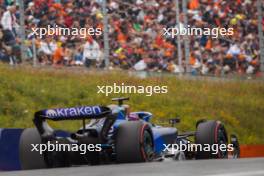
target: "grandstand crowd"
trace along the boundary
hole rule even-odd
[[[206,28],[210,28],[217,27],[234,29],[234,35],[228,37],[224,36],[217,38],[213,38],[209,36],[188,36],[190,41],[190,57],[185,59],[184,46],[182,43],[183,59],[182,57],[184,69],[179,66],[177,56],[177,42],[176,38],[165,37],[162,35],[163,29],[177,26],[176,21],[175,1],[171,0],[107,0],[107,9],[109,25],[110,68],[115,69],[123,69],[178,73],[184,71],[187,65],[193,74],[205,75],[210,74],[214,75],[233,74],[258,74],[260,69],[260,54],[258,34],[258,17],[256,4],[256,0],[189,0],[187,13],[188,19],[188,23],[191,27]],[[32,28],[46,28],[48,25],[66,28],[99,28],[103,29],[103,15],[101,5],[101,0],[24,0],[25,12],[26,42],[27,62],[32,62],[34,54],[33,43],[36,47],[36,53],[39,64],[57,66],[104,67],[104,44],[103,35],[90,35],[86,37],[82,37],[79,35],[52,36],[48,35],[41,37],[32,34]],[[21,47],[19,16],[19,3],[14,0],[0,0],[0,61],[12,64],[17,64],[21,62],[20,45]],[[180,17],[181,26],[183,24],[183,15],[181,12]],[[180,36],[184,40],[187,38]]]

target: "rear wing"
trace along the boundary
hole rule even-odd
[[[107,107],[101,106],[82,106],[80,107],[64,108],[50,109],[42,110],[35,113],[35,118],[46,119],[57,121],[62,120],[74,120],[89,119],[93,119],[102,118],[110,114],[111,114],[111,109]]]
[[[53,135],[54,131],[48,124],[46,120],[60,121],[65,120],[83,120],[83,124],[85,125],[84,123],[85,119],[97,119],[107,117],[111,115],[112,113],[111,109],[107,107],[101,106],[82,106],[80,107],[64,108],[50,109],[42,110],[35,113],[33,121],[41,136],[44,137],[49,137]]]

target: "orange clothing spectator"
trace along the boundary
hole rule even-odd
[[[212,41],[213,40],[209,39],[206,44],[205,49],[207,50],[211,50],[212,48]]]
[[[121,44],[125,43],[126,42],[126,38],[128,37],[124,36],[126,35],[121,32],[120,31],[117,37],[118,42]]]
[[[196,61],[196,59],[191,53],[190,60],[190,65],[194,65]]]
[[[64,54],[64,50],[63,47],[58,47],[55,51],[53,57],[53,64],[57,65],[58,64],[62,63]]]
[[[194,10],[198,8],[199,8],[199,0],[191,0],[189,4],[189,8],[192,10]]]
[[[165,43],[164,42],[163,38],[159,35],[158,35],[155,40],[156,44],[156,45],[161,46]]]

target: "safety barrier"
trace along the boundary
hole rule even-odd
[[[0,170],[18,170],[20,169],[19,154],[19,140],[23,130],[21,129],[1,129],[0,127]]]
[[[258,157],[264,157],[264,145],[241,145],[240,148],[240,157],[243,158]]]

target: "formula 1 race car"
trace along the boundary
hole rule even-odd
[[[119,105],[99,106],[86,106],[70,108],[49,109],[36,112],[33,121],[36,128],[22,129],[0,129],[0,170],[8,170],[31,169],[61,167],[67,167],[75,165],[92,165],[112,163],[124,163],[139,162],[162,161],[168,159],[176,160],[195,159],[209,159],[226,158],[230,157],[235,158],[239,157],[239,144],[236,136],[231,134],[232,154],[227,150],[220,150],[219,145],[228,145],[228,136],[224,126],[220,121],[210,120],[201,120],[196,123],[196,132],[191,132],[179,133],[177,129],[173,126],[181,120],[178,118],[168,119],[172,127],[163,127],[151,123],[152,114],[149,112],[130,112],[129,106],[122,103],[129,98],[116,98],[112,101],[117,101]],[[74,120],[83,120],[83,126],[74,133],[52,129],[48,123],[49,120],[53,121]],[[33,150],[32,146],[37,147],[41,144],[47,144],[52,145],[66,144],[72,147],[74,146],[91,145],[90,150],[84,153],[80,153],[80,151],[50,150],[46,150],[42,153],[38,150]],[[190,144],[198,144],[204,147],[207,144],[217,146],[216,150],[193,150],[194,146]],[[192,146],[187,150],[180,150],[179,145]],[[89,119],[89,123],[85,124],[87,119]]]

